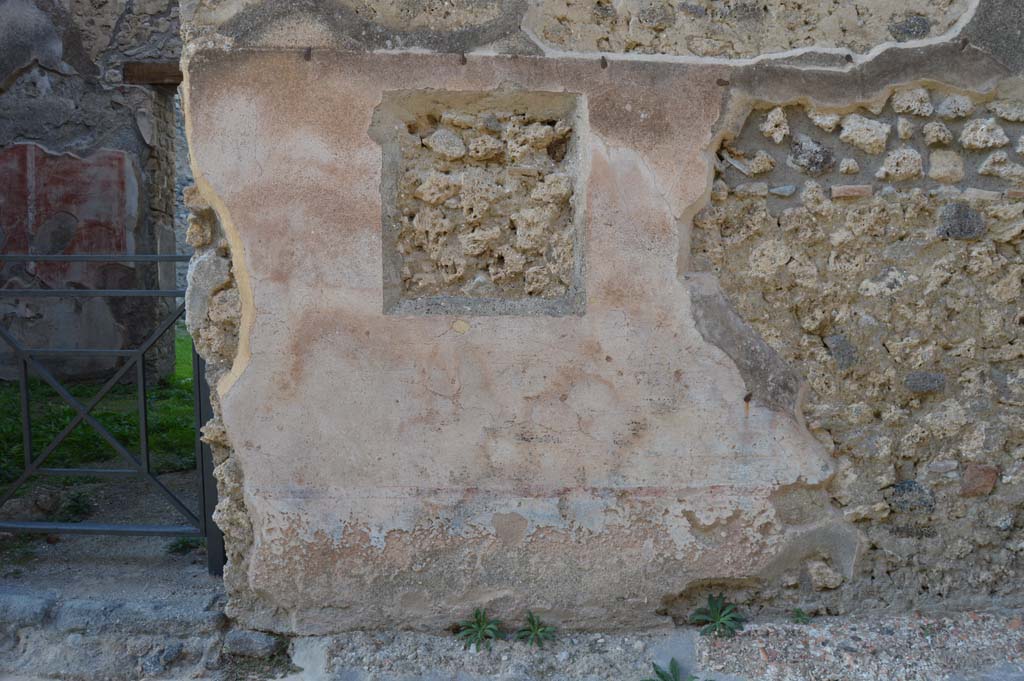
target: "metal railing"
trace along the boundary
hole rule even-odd
[[[26,533],[137,535],[205,537],[209,573],[222,574],[225,557],[223,535],[211,518],[217,499],[211,451],[201,439],[200,429],[212,416],[209,387],[205,379],[205,364],[192,345],[196,469],[200,480],[198,513],[194,512],[158,478],[152,470],[148,429],[145,354],[186,313],[183,301],[166,315],[137,349],[104,348],[27,348],[6,329],[0,326],[0,338],[16,356],[20,397],[21,424],[24,459],[22,473],[0,496],[1,507],[33,476],[137,477],[149,484],[175,508],[185,521],[182,525],[122,524],[86,522],[0,521],[0,531]],[[70,356],[123,357],[125,361],[86,404],[80,401],[37,358]],[[101,401],[133,368],[135,372],[136,396],[139,424],[139,452],[132,451],[91,414]],[[45,466],[46,461],[66,438],[84,421],[124,460],[125,468],[73,468]],[[33,452],[30,377],[33,373],[60,396],[75,412],[75,417],[37,454]],[[0,298],[122,298],[127,297],[184,298],[185,289],[18,289],[0,288]],[[50,262],[143,263],[188,262],[188,255],[148,255],[102,254],[61,255],[11,254],[0,256],[0,264]]]

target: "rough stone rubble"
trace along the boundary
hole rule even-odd
[[[575,229],[571,199],[575,182],[571,160],[566,158],[572,135],[571,120],[544,121],[529,113],[448,111],[425,113],[409,124],[399,143],[402,153],[394,230],[397,234],[403,296],[414,297],[444,294],[486,298],[559,297],[573,281]]]
[[[931,603],[985,604],[991,597],[1021,598],[1023,537],[1018,514],[1024,491],[1024,323],[1021,308],[1024,273],[1024,195],[1019,174],[995,170],[1016,165],[1001,148],[1023,133],[1005,101],[990,105],[996,116],[968,98],[916,89],[896,93],[885,111],[853,113],[842,119],[838,137],[797,105],[752,113],[743,129],[725,143],[713,200],[694,220],[692,269],[714,271],[741,316],[788,362],[799,368],[811,388],[803,410],[808,426],[835,458],[838,471],[827,487],[831,503],[869,539],[852,581],[813,563],[780,584],[753,589],[751,602],[833,613]],[[768,154],[780,170],[756,178],[766,190],[753,193],[741,162]],[[910,114],[925,129],[899,141],[889,134],[896,114]],[[791,143],[764,139],[765,124],[777,130],[782,120],[799,130]],[[823,158],[856,162],[857,170],[838,175]],[[929,138],[929,125],[941,125],[952,133],[939,140]],[[933,99],[944,122],[933,121]]]

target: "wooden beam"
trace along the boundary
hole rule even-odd
[[[124,62],[123,67],[123,82],[130,84],[159,85],[178,85],[183,80],[178,61],[169,62]]]

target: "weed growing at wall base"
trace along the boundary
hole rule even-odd
[[[463,640],[465,647],[475,646],[478,651],[484,646],[490,651],[492,641],[503,638],[500,628],[502,623],[497,619],[492,620],[487,617],[486,610],[477,608],[474,612],[472,618],[463,621],[458,624],[459,629],[456,636]]]
[[[545,641],[550,641],[554,640],[556,632],[556,627],[545,625],[539,617],[535,616],[532,612],[528,612],[527,617],[527,626],[520,629],[515,633],[515,639],[527,642],[530,645],[542,648]]]
[[[682,672],[679,664],[675,658],[671,658],[668,669],[663,668],[656,663],[652,665],[656,677],[644,679],[643,681],[701,681],[696,675],[688,675],[684,680],[681,676]],[[714,681],[709,678],[704,681]]]
[[[796,608],[791,611],[791,621],[796,624],[809,624],[811,620],[811,616],[800,608]]]
[[[696,610],[691,617],[691,623],[696,624],[702,624],[701,631],[702,636],[712,634],[722,637],[732,637],[743,628],[745,620],[738,612],[735,605],[727,602],[721,593],[717,596],[709,595],[707,606]]]

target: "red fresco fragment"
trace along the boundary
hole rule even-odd
[[[139,217],[138,175],[132,157],[123,151],[100,150],[83,159],[69,154],[51,154],[36,145],[20,144],[0,150],[0,254],[40,253],[80,254],[97,253],[128,253],[134,250],[133,233]],[[103,289],[105,265],[97,263],[40,263],[25,268],[38,279],[37,286],[61,288],[71,285]]]

